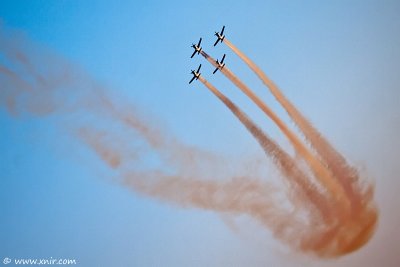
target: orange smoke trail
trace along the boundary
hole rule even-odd
[[[253,179],[246,177],[237,177],[233,178],[228,181],[218,181],[218,179],[211,181],[203,179],[195,175],[189,178],[180,176],[168,175],[161,171],[155,171],[153,172],[131,172],[124,175],[124,184],[135,191],[164,201],[174,202],[179,205],[186,207],[194,206],[200,208],[238,215],[242,214],[251,216],[267,228],[277,229],[276,234],[280,235],[285,233],[284,229],[290,230],[297,226],[301,229],[293,220],[293,216],[276,208],[278,206],[273,199],[273,192],[267,184],[257,179]]]
[[[100,159],[104,162],[111,168],[115,170],[122,167],[123,163],[128,163],[137,159],[139,154],[134,150],[130,150],[125,144],[120,142],[122,137],[115,135],[111,135],[108,131],[104,130],[97,130],[86,126],[75,130],[74,134],[82,141],[90,147],[98,155]]]
[[[332,176],[330,172],[304,145],[299,139],[278,117],[273,111],[244,84],[225,66],[221,71],[226,77],[230,80],[250,98],[279,128],[285,135],[292,144],[296,150],[306,161],[315,175],[315,176],[324,186],[328,190],[329,190],[332,197],[341,204],[343,211],[343,216],[349,212],[349,204],[343,189]],[[214,67],[218,66],[213,58],[203,51],[201,53]]]
[[[224,43],[249,66],[249,67],[261,80],[265,84],[276,99],[283,107],[302,132],[304,136],[326,163],[333,173],[337,174],[337,178],[343,187],[352,205],[355,210],[360,209],[361,201],[362,197],[359,192],[357,192],[356,184],[359,179],[357,171],[348,164],[346,160],[318,131],[297,109],[283,94],[272,80],[253,62],[226,38],[225,37]]]
[[[282,93],[276,85],[268,78],[264,72],[226,38],[223,42],[244,61],[262,81],[266,85],[277,100],[284,108],[291,118],[299,128],[308,142],[310,144],[332,172],[335,178],[343,188],[347,198],[351,205],[351,211],[350,218],[342,222],[341,229],[334,230],[327,236],[325,241],[337,239],[341,236],[342,240],[338,244],[337,251],[338,255],[351,252],[357,249],[367,242],[373,233],[377,223],[378,215],[377,210],[373,202],[373,189],[372,185],[368,185],[363,191],[359,186],[360,178],[357,170],[349,165],[346,160],[313,126],[296,108]]]
[[[0,90],[1,96],[5,95],[17,103],[14,109],[35,113],[41,104],[49,102],[54,108],[38,115],[54,114],[57,110],[58,116],[70,116],[73,112],[77,118],[70,127],[75,134],[106,164],[121,176],[119,182],[138,193],[185,207],[197,207],[225,213],[250,216],[272,231],[279,238],[294,248],[306,252],[311,252],[323,257],[333,257],[350,252],[362,246],[370,237],[376,224],[376,214],[373,209],[366,209],[355,219],[343,220],[340,206],[325,192],[314,185],[292,158],[271,140],[235,105],[201,77],[199,78],[238,118],[256,139],[281,172],[288,183],[288,197],[295,210],[285,210],[275,198],[271,185],[251,173],[227,175],[225,167],[232,163],[216,155],[182,143],[163,129],[121,99],[110,98],[108,91],[84,74],[79,74],[61,59],[54,59],[50,65],[40,53],[40,66],[47,65],[51,72],[44,72],[28,57],[34,50],[25,53],[17,46],[12,45],[6,55],[13,64],[21,64],[27,73],[21,74],[6,67],[0,69],[0,83],[8,86]],[[154,154],[162,160],[163,166],[142,166],[140,160],[148,153]],[[96,127],[78,119],[89,115]],[[0,31],[0,48],[5,43]],[[0,105],[7,105],[1,98]],[[228,181],[214,178],[228,178]],[[240,81],[232,75],[232,79]],[[32,105],[36,100],[38,105]]]
[[[166,201],[172,201],[180,205],[197,207],[236,214],[246,214],[257,220],[263,225],[271,229],[275,236],[294,247],[303,248],[305,243],[313,243],[309,240],[318,232],[323,232],[327,221],[332,219],[332,204],[314,187],[309,182],[306,176],[290,156],[277,145],[234,104],[225,96],[203,78],[199,77],[200,81],[224,103],[256,139],[264,150],[267,156],[271,157],[289,183],[289,191],[295,193],[294,205],[299,206],[308,214],[307,222],[300,218],[298,212],[286,211],[278,204],[274,202],[271,189],[268,185],[260,181],[246,177],[231,178],[229,182],[208,181],[198,178],[196,174],[190,178],[177,175],[167,175],[161,170],[150,172],[132,172],[126,173],[124,183],[138,192]],[[319,228],[315,225],[324,226]]]
[[[30,85],[19,78],[17,74],[9,68],[0,64],[0,76],[6,77],[8,81],[9,79],[8,85],[6,80],[3,81],[2,87],[0,91],[0,102],[4,102],[7,107],[9,112],[15,114],[16,112],[16,100],[19,95],[23,92],[32,89]],[[12,89],[8,87],[12,84],[16,84]]]
[[[297,194],[302,193],[306,193],[306,198],[299,197],[293,200],[303,207],[309,211],[310,220],[309,224],[303,225],[293,216],[290,221],[297,222],[297,225],[290,224],[280,228],[273,224],[267,224],[277,237],[304,251],[312,251],[318,255],[324,257],[338,256],[356,250],[367,242],[373,233],[376,223],[376,214],[374,209],[367,209],[355,220],[341,217],[337,222],[338,210],[334,207],[335,203],[329,203],[329,198],[319,193],[315,188],[311,188],[301,171],[296,165],[296,163],[266,135],[237,107],[233,103],[202,77],[198,79],[223,102],[246,127],[252,134],[263,148],[267,155],[272,157],[278,167],[289,181],[290,185],[297,189],[295,185],[300,186],[300,190],[295,190]],[[321,221],[314,217],[314,212],[310,207],[314,205],[323,216]],[[296,232],[300,224],[302,228],[300,233]],[[290,237],[284,234],[282,233],[290,233]],[[322,227],[322,229],[318,229],[317,225]],[[263,217],[265,221],[268,217]]]
[[[265,152],[267,156],[272,158],[274,162],[282,173],[284,177],[289,179],[289,183],[298,190],[296,193],[305,195],[308,199],[309,203],[316,206],[316,207],[323,217],[326,218],[329,214],[328,204],[326,200],[313,184],[309,182],[306,175],[297,165],[293,158],[287,154],[284,150],[265,134],[254,122],[250,120],[246,114],[242,111],[230,100],[204,78],[200,76],[199,79],[213,94],[221,100],[242,123],[258,142]]]

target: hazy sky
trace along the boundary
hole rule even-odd
[[[24,32],[27,40],[79,67],[100,83],[107,85],[118,95],[152,116],[183,142],[235,157],[261,152],[257,144],[227,109],[198,82],[188,85],[190,70],[202,63],[204,76],[238,103],[275,138],[285,145],[284,139],[269,120],[264,119],[262,114],[219,73],[212,75],[212,69],[200,56],[190,59],[192,43],[203,37],[203,48],[218,59],[226,52],[226,64],[261,96],[288,122],[287,116],[257,79],[225,45],[212,46],[214,39],[213,33],[226,24],[226,36],[261,67],[280,87],[284,93],[345,156],[376,184],[376,198],[380,213],[380,221],[373,239],[361,250],[339,259],[324,261],[290,253],[278,242],[247,220],[245,229],[238,233],[229,228],[218,214],[198,209],[184,209],[137,195],[111,180],[114,174],[90,151],[84,151],[80,144],[54,123],[55,118],[44,119],[25,115],[11,116],[2,106],[0,110],[0,196],[1,202],[0,257],[21,258],[74,258],[84,266],[400,266],[400,235],[397,228],[400,223],[399,203],[400,115],[400,5],[398,1],[229,1],[141,1],[4,1],[0,1],[0,19],[4,28]],[[0,64],[5,58],[0,50]]]

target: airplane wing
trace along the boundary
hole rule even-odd
[[[214,75],[218,70],[220,68],[217,67],[213,72]]]
[[[221,31],[221,35],[222,37],[225,27],[226,26],[223,26]]]
[[[192,59],[193,57],[196,53],[198,51],[195,50],[191,56]]]
[[[197,47],[201,47],[200,46],[202,39],[203,38],[200,38],[198,43]]]
[[[200,64],[196,72],[199,73],[201,66],[201,64]]]
[[[226,54],[224,54],[220,63],[222,64],[225,58]]]
[[[214,44],[215,47],[220,39],[218,38]]]
[[[193,76],[193,77],[189,82],[189,84],[193,82],[193,81],[196,77],[197,76]]]

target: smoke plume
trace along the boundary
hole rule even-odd
[[[234,165],[228,158],[182,142],[167,129],[159,126],[156,120],[122,97],[118,97],[81,70],[60,57],[34,44],[20,33],[8,32],[0,28],[0,107],[16,118],[26,115],[41,118],[50,117],[57,121],[57,126],[71,134],[94,153],[107,166],[118,174],[117,182],[138,194],[183,207],[207,209],[223,214],[242,215],[248,216],[273,233],[275,237],[294,249],[324,257],[336,257],[358,249],[370,239],[377,221],[377,211],[373,201],[373,189],[372,185],[362,186],[355,168],[348,165],[346,161],[300,113],[283,95],[273,83],[245,56],[225,38],[224,42],[249,65],[273,93],[303,133],[306,143],[286,126],[284,122],[257,96],[226,67],[220,71],[241,90],[275,123],[290,142],[306,164],[301,164],[276,143],[235,104],[202,76],[198,80],[225,105],[258,143],[267,157],[276,167],[286,186],[281,189],[287,197],[290,207],[283,206],[276,196],[278,192],[266,178],[255,172],[247,172],[240,168],[228,170],[224,167]],[[202,55],[216,67],[215,61],[202,50]],[[243,164],[251,163],[252,159],[242,159]]]

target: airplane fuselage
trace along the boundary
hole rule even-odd
[[[214,44],[215,47],[218,43],[219,42],[223,43],[221,42],[223,42],[225,37],[224,32],[225,26],[223,26],[221,32],[215,32],[215,36],[217,36],[217,40]]]
[[[222,42],[224,41],[225,35],[221,34],[218,32],[217,33],[216,31],[215,36],[217,36],[217,40],[214,44],[215,47],[218,43],[219,42],[223,43]]]
[[[199,53],[203,50],[202,49],[201,47],[196,45],[192,45],[192,46],[194,49],[194,51],[191,57],[192,58],[196,53],[199,54],[201,54]]]
[[[191,80],[190,79],[189,84],[194,80],[198,80],[201,74],[200,71],[201,65],[201,63],[196,71],[194,70],[191,71],[191,73],[193,76]]]

